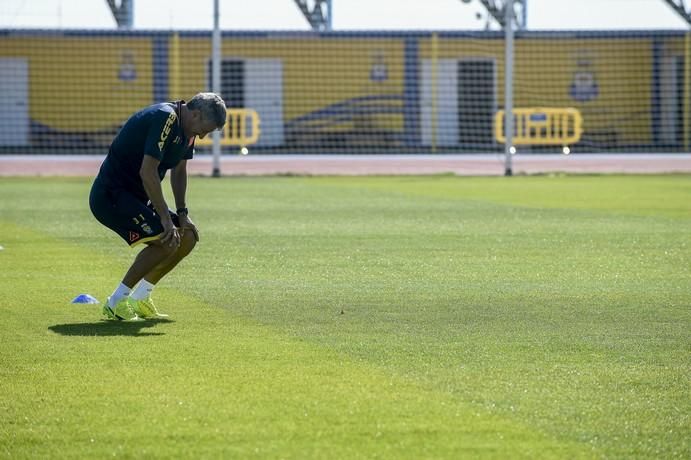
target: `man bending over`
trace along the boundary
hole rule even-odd
[[[226,119],[226,107],[222,99],[214,93],[199,93],[188,102],[180,101],[155,104],[133,114],[115,137],[91,189],[89,200],[91,211],[98,221],[118,234],[132,247],[142,244],[147,245],[138,254],[119,285],[103,305],[102,312],[106,318],[130,321],[168,316],[158,312],[150,296],[156,284],[192,251],[199,239],[198,230],[190,218],[186,203],[187,173],[187,160],[193,159],[195,138],[202,138],[209,133],[224,126]],[[161,183],[168,170],[171,170],[170,180],[177,211],[170,210],[164,198]]]

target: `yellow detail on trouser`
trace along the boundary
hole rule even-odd
[[[133,248],[142,243],[147,243],[161,238],[162,233],[157,235],[149,237],[142,238],[134,242],[130,243],[130,247]],[[175,227],[178,231],[181,238],[184,234],[184,228],[180,227]]]
[[[133,248],[142,243],[146,243],[160,238],[160,234],[155,236],[147,237],[146,238],[142,238],[132,243],[131,242],[129,246]]]

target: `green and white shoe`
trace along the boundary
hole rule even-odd
[[[131,300],[133,307],[135,313],[140,317],[146,319],[166,318],[170,316],[168,314],[160,313],[157,309],[151,297],[146,297],[148,298],[139,301]]]
[[[135,312],[130,301],[126,298],[117,303],[115,307],[113,308],[109,306],[109,297],[102,307],[102,314],[108,319],[123,321],[141,321],[142,319]]]

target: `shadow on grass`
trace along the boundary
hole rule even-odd
[[[84,323],[62,324],[50,326],[48,329],[56,333],[67,336],[152,336],[165,335],[161,332],[153,332],[143,331],[143,329],[151,328],[158,324],[167,323],[173,323],[174,321],[166,319],[151,320],[136,322],[129,322],[106,320],[95,322]]]

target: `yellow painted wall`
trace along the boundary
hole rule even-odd
[[[169,40],[169,50],[170,54],[169,65],[169,72],[171,81],[176,81],[177,85],[173,84],[170,88],[170,99],[184,99],[188,100],[198,92],[210,90],[207,83],[207,67],[211,54],[211,42],[209,38],[198,38],[180,37],[176,46],[174,35]],[[176,49],[178,56],[173,55]]]
[[[515,106],[520,107],[541,106],[578,108],[583,113],[585,133],[614,133],[622,143],[651,143],[652,38],[570,39],[517,39],[515,61]],[[153,102],[152,38],[93,36],[74,37],[70,36],[4,36],[0,41],[0,57],[23,57],[29,60],[30,115],[33,120],[58,130],[88,132],[107,128],[120,124],[134,111]],[[337,103],[368,95],[402,95],[404,91],[404,39],[355,37],[315,38],[224,38],[222,44],[224,58],[279,59],[283,62],[283,119],[287,121]],[[183,36],[179,38],[178,69],[177,85],[171,84],[171,98],[187,98],[207,88],[207,65],[212,51],[209,37]],[[495,60],[497,73],[496,88],[498,105],[503,105],[504,48],[502,39],[439,38],[439,59],[490,58]],[[599,96],[585,103],[574,100],[568,91],[583,59],[597,81]],[[124,53],[131,53],[136,65],[137,78],[133,82],[118,79]],[[402,115],[379,115],[371,119],[379,126],[394,130],[403,130]],[[389,78],[384,82],[370,81],[371,66],[378,59],[384,60]],[[682,55],[685,49],[683,38],[663,38],[665,54]],[[431,39],[420,39],[419,59],[431,59]],[[169,69],[174,69],[175,57],[169,56]],[[172,38],[168,50],[174,51]]]
[[[666,37],[662,39],[663,47],[663,51],[664,55],[679,56],[683,57],[685,53],[685,37]]]
[[[516,40],[514,59],[514,107],[573,107],[582,111],[586,133],[614,133],[622,143],[651,143],[651,107],[652,39],[556,39],[542,38]],[[504,106],[504,51],[503,40],[464,38],[439,38],[438,59],[464,59],[481,58],[494,60],[496,72],[496,91],[498,106]],[[571,98],[570,89],[576,71],[586,69],[593,72],[598,88],[599,96],[589,101],[578,101]],[[431,39],[421,40],[420,59],[431,59]],[[579,61],[588,61],[589,65],[578,65]],[[675,42],[672,46],[679,48],[680,44]]]
[[[397,39],[377,40],[349,39],[313,39],[255,40],[228,38],[222,41],[222,53],[225,59],[239,58],[256,59],[267,58],[283,60],[283,94],[284,120],[288,120],[348,99],[375,94],[401,94],[403,90],[403,62],[404,50],[403,41]],[[188,97],[207,85],[207,68],[211,53],[210,40],[201,38],[181,37],[179,46],[181,69],[179,97]],[[383,55],[388,68],[388,81],[381,83],[370,82],[369,74],[375,55]]]
[[[136,109],[152,103],[151,39],[101,37],[97,36],[71,37],[37,36],[33,37],[5,37],[0,40],[0,57],[22,57],[28,59],[29,68],[30,118],[57,130],[86,132],[98,130],[120,124]],[[117,78],[124,51],[131,53],[134,59],[137,77],[135,81],[123,82]]]
[[[651,127],[652,43],[650,39],[608,39],[552,40],[522,40],[516,50],[515,90],[517,106],[531,106],[574,107],[581,111],[584,121],[584,131],[590,135],[612,133],[621,141],[627,143],[647,143],[652,141]],[[574,81],[574,74],[579,71],[589,71],[594,76],[599,94],[590,101],[577,101],[571,97],[570,88]]]
[[[502,104],[504,92],[504,51],[503,40],[463,38],[444,38],[440,37],[438,40],[438,52],[437,59],[455,59],[459,60],[466,59],[481,59],[494,60],[495,64],[496,78],[496,92],[498,104]],[[419,49],[419,55],[420,59],[432,59],[432,39],[421,39]]]

